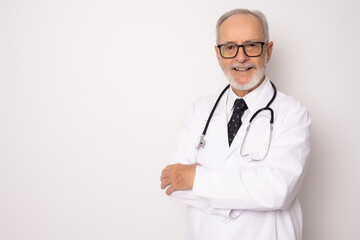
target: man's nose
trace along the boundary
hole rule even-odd
[[[244,51],[243,47],[239,47],[237,55],[236,54],[235,59],[239,62],[245,62],[248,58]]]

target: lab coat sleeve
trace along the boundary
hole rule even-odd
[[[310,124],[311,122],[308,111],[300,104],[296,102],[297,104],[288,105],[287,107],[279,108],[278,117],[275,122],[270,150],[265,160],[261,161],[252,161],[239,169],[235,170],[225,170],[213,169],[203,166],[197,166],[194,183],[193,192],[198,195],[208,199],[210,206],[214,208],[227,209],[269,210],[288,209],[294,200],[297,194],[303,178],[307,160],[310,150]]]
[[[167,165],[179,163],[184,164],[192,164],[196,163],[196,156],[197,152],[196,147],[202,130],[198,128],[196,123],[194,119],[195,110],[195,106],[197,102],[201,101],[201,98],[199,98],[188,108],[186,112],[182,122],[177,132],[173,146],[172,152],[169,160],[167,161]],[[231,209],[220,209],[210,206],[208,198],[198,195],[191,190],[186,191],[174,191],[170,196],[171,199],[177,202],[183,203],[191,207],[197,208],[203,212],[210,214],[222,215],[228,217],[230,213]]]

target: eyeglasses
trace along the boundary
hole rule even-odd
[[[219,47],[220,54],[223,58],[227,59],[234,58],[238,53],[240,47],[242,47],[244,52],[246,56],[251,57],[257,57],[261,55],[263,51],[263,45],[267,43],[264,42],[249,42],[241,45],[233,44],[225,44],[217,45],[218,49]]]

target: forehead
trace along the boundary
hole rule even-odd
[[[231,42],[241,43],[252,40],[263,41],[264,39],[261,22],[258,18],[250,14],[238,14],[230,17],[223,22],[220,27],[219,32],[220,39],[220,43]]]

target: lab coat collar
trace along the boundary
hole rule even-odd
[[[266,77],[259,87],[258,87],[243,97],[243,98],[247,105],[250,112],[256,112],[258,109],[258,103],[261,102],[261,95],[267,83],[269,83],[269,79]]]
[[[221,115],[226,114],[226,108],[228,95],[230,90],[228,90],[232,87],[228,87],[230,88],[228,89],[227,90],[221,98],[215,110],[213,115]]]
[[[261,95],[263,95],[264,89],[270,87],[272,91],[272,89],[269,78],[267,76],[260,86],[255,89],[243,97],[243,98],[252,114],[255,113],[258,109],[262,107],[261,104],[262,104],[264,99]],[[239,98],[233,91],[230,86],[229,89],[224,94],[215,110],[214,115],[222,114],[226,114],[230,112],[232,110],[234,103],[237,98]],[[265,98],[265,102],[266,100],[268,98]],[[264,106],[265,107],[266,103]]]
[[[252,112],[254,112],[258,109],[256,109],[258,100],[260,95],[269,79],[266,77],[262,83],[255,89],[243,97],[243,98],[247,105],[249,110]],[[235,100],[239,98],[234,92],[232,88],[230,88],[228,95],[226,107],[226,113],[228,114],[232,111],[234,104]]]

